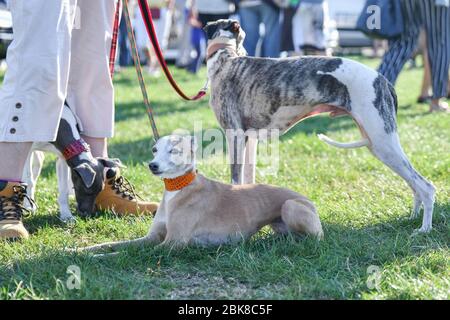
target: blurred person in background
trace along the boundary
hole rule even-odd
[[[448,77],[450,62],[450,0],[401,0],[404,23],[404,32],[399,38],[389,41],[389,49],[384,56],[381,64],[379,70],[390,82],[395,83],[405,63],[411,58],[418,44],[420,32],[422,28],[425,30],[426,36],[427,62],[429,65],[431,84],[433,93],[430,102],[430,112],[449,112],[448,104],[442,100],[448,95]],[[427,94],[422,91],[422,95]]]
[[[191,19],[190,18],[192,29],[192,46],[196,53],[195,57],[188,68],[188,72],[197,73],[201,66],[205,58],[206,46],[206,39],[202,28],[209,22],[210,22],[222,19],[229,19],[231,15],[235,12],[235,4],[227,0],[193,0],[192,6]]]
[[[280,50],[283,56],[292,56],[295,51],[294,47],[293,36],[293,18],[297,10],[300,0],[290,0],[288,7],[283,9],[282,15],[283,17],[281,31],[282,38],[281,39],[281,46]]]
[[[293,38],[295,50],[301,54],[306,55],[331,55],[331,51],[327,46],[329,15],[328,2],[325,0],[301,0],[293,19]]]
[[[93,157],[108,158],[108,139],[114,136],[114,86],[111,78],[109,61],[113,29],[113,23],[116,10],[116,1],[104,0],[76,0],[77,8],[73,7],[74,1],[24,0],[8,1],[14,27],[13,40],[8,48],[7,57],[8,66],[0,92],[0,154],[4,156],[0,162],[0,239],[25,239],[30,236],[22,221],[27,210],[24,206],[24,201],[27,196],[27,185],[21,182],[24,167],[33,143],[55,141],[58,135],[58,130],[65,102],[80,120],[83,128],[82,138],[67,146],[72,150],[87,150],[85,143],[89,145]],[[141,200],[135,195],[133,186],[115,169],[111,168],[105,171],[104,187],[96,199],[96,206],[106,210],[112,210],[119,215],[153,212],[155,205]]]
[[[427,48],[426,39],[426,34],[422,31],[419,39],[420,47],[419,52],[422,54],[424,71],[423,76],[421,91],[420,95],[417,100],[418,103],[429,103],[432,98],[432,85],[431,70]],[[447,87],[447,98],[450,98],[450,76]]]
[[[174,0],[148,0],[149,6],[153,20],[157,36],[160,46],[163,51],[167,48],[170,34],[170,30],[172,23],[172,14],[174,6]],[[136,0],[133,7],[134,11],[134,27],[137,47],[140,53],[142,52],[145,56],[148,68],[148,73],[155,77],[160,77],[160,70],[157,57],[150,41],[145,24]]]
[[[280,10],[272,0],[241,0],[239,3],[239,13],[241,21],[241,26],[246,33],[246,37],[244,42],[244,46],[247,51],[249,56],[256,56],[258,44],[261,40],[261,51],[260,55],[263,57],[280,57],[280,47],[281,43],[280,39],[281,35]],[[261,35],[261,25],[264,25],[264,33]]]
[[[192,28],[190,18],[191,20],[192,4],[192,0],[176,0],[175,4],[176,8],[176,12],[178,12],[182,20],[181,29],[178,33],[180,34],[179,40],[178,51],[178,55],[176,61],[176,66],[179,68],[187,68],[191,61],[192,42],[191,40]]]
[[[131,55],[129,47],[128,37],[126,24],[125,19],[123,16],[124,15],[124,11],[123,10],[122,15],[122,16],[119,27],[118,46],[119,50],[118,55],[118,61],[119,67],[125,67],[130,65],[131,63]],[[121,69],[116,67],[115,69],[117,72]]]

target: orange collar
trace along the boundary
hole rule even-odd
[[[164,180],[165,188],[167,191],[178,191],[189,185],[193,182],[196,177],[196,171],[191,171],[181,176],[171,179],[162,179]]]

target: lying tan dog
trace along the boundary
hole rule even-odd
[[[313,203],[305,197],[291,190],[262,184],[244,185],[230,185],[211,180],[196,172],[195,165],[195,143],[193,137],[173,135],[160,138],[153,148],[154,160],[148,165],[153,174],[164,179],[166,189],[150,230],[147,236],[135,240],[102,244],[82,249],[82,251],[96,251],[104,249],[117,249],[132,245],[150,244],[177,245],[195,244],[204,245],[217,245],[250,237],[266,225],[270,225],[276,233],[285,233],[292,232],[310,235],[321,238],[323,234],[321,223]]]

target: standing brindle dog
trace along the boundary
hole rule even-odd
[[[331,116],[350,115],[359,127],[363,137],[361,141],[350,143],[338,143],[322,135],[318,137],[335,147],[352,148],[367,146],[374,155],[404,179],[413,190],[415,200],[412,218],[417,217],[422,205],[424,206],[423,222],[419,232],[429,232],[432,228],[432,220],[435,192],[435,188],[412,167],[400,144],[396,124],[397,98],[393,87],[383,76],[371,69],[357,62],[343,58],[311,57],[276,59],[247,57],[242,44],[246,35],[235,20],[221,20],[208,24],[205,28],[208,38],[207,60],[208,76],[211,82],[211,95],[210,104],[222,128],[246,131],[262,129],[276,129],[283,133],[300,121],[308,117],[329,111]],[[236,184],[245,183],[253,183],[255,171],[254,163],[245,163],[244,159],[250,159],[256,155],[257,138],[240,139],[233,135],[227,135],[231,159],[232,182]]]

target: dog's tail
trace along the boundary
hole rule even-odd
[[[359,141],[348,143],[343,143],[337,142],[322,134],[318,134],[318,138],[322,141],[332,146],[339,148],[349,149],[354,148],[359,148],[364,147],[369,145],[369,140],[367,139],[363,139]]]

